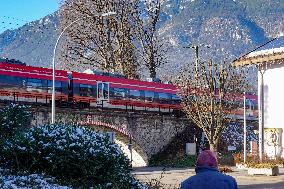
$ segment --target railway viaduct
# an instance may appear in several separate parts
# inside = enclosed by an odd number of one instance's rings
[[[79,124],[85,126],[91,127],[98,131],[114,132],[118,143],[123,144],[125,153],[129,155],[128,145],[132,143],[133,161],[134,165],[141,166],[146,164],[151,156],[157,153],[170,143],[175,136],[183,131],[187,127],[195,127],[184,117],[176,117],[170,114],[166,115],[162,114],[146,112],[133,112],[117,111],[101,109],[92,109],[94,110],[84,109],[56,108],[56,122],[67,124]],[[33,116],[32,125],[39,125],[48,124],[51,119],[51,107],[35,107],[32,107],[33,111]],[[195,133],[194,133],[188,138],[193,140]]]
[[[99,132],[110,132],[115,134],[116,143],[118,143],[129,158],[133,160],[133,166],[143,166],[147,164],[149,159],[153,155],[161,151],[166,146],[173,141],[176,136],[184,131],[185,129],[190,127],[191,132],[185,136],[188,137],[187,142],[194,142],[195,137],[201,132],[184,116],[175,116],[171,113],[163,113],[142,111],[120,110],[116,110],[104,108],[88,108],[57,106],[56,111],[56,122],[63,124],[78,124],[84,126],[90,127]],[[16,103],[30,105],[33,113],[32,126],[49,124],[51,120],[51,109],[50,104],[45,104],[22,102],[17,101]],[[0,106],[4,106],[12,102],[10,101],[1,102]],[[130,153],[129,144],[131,145],[132,153]],[[133,155],[133,159],[129,157]]]

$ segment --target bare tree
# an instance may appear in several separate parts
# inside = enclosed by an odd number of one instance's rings
[[[62,53],[61,59],[72,67],[78,69],[77,66],[90,65],[101,70],[109,72],[119,72],[130,78],[138,78],[138,66],[135,46],[134,44],[136,20],[134,17],[135,10],[138,6],[139,0],[133,0],[65,0],[60,10],[60,14],[61,28],[63,29],[73,21],[77,19],[82,18],[69,29],[66,32],[66,39],[61,51]],[[106,18],[98,16],[111,11],[116,12],[115,16]]]
[[[141,46],[140,49],[142,55],[141,57],[150,74],[150,77],[154,79],[157,75],[157,68],[166,62],[166,54],[167,50],[163,41],[159,38],[158,31],[158,25],[160,17],[161,9],[161,0],[149,0],[145,2],[145,9],[141,10],[136,18],[137,20],[138,26],[137,30],[138,34],[137,36]],[[141,15],[145,15],[145,16],[141,18]],[[143,11],[143,13],[140,12]]]
[[[223,64],[214,64],[211,60],[206,62],[199,62],[199,67],[197,73],[192,66],[190,66],[182,72],[180,77],[176,81],[178,87],[179,93],[182,98],[182,106],[184,111],[190,120],[191,120],[199,127],[203,130],[209,142],[211,150],[216,151],[221,133],[224,128],[230,121],[232,119],[237,106],[241,104],[242,94],[246,87],[246,80],[243,70],[237,70],[229,64],[221,63]]]

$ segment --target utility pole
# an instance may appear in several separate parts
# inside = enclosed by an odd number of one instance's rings
[[[198,72],[199,58],[199,53],[200,47],[203,47],[210,48],[210,45],[198,44],[200,45],[190,45],[183,48],[190,48],[194,50],[195,56],[195,78],[199,77],[198,76]],[[205,141],[205,134],[206,133],[202,132],[202,140],[201,138],[203,145]],[[203,149],[199,149],[200,153],[202,150]]]
[[[243,114],[244,128],[244,147],[243,145],[244,149],[244,163],[246,163],[247,152],[246,148],[247,144],[246,140],[247,142],[247,135],[246,120],[246,95],[245,97],[246,93],[244,91],[243,102],[244,107],[243,111],[244,110]]]
[[[107,41],[110,54],[110,59],[112,68],[110,69],[112,69],[111,72],[114,73],[115,73],[115,62],[113,54],[113,48],[111,42],[111,28],[109,18],[106,18],[107,32]]]
[[[195,51],[195,57],[196,55],[195,60],[195,72],[198,73],[198,69],[199,57],[199,46],[192,46],[192,47]]]
[[[201,44],[197,45],[190,45],[186,47],[183,48],[190,48],[194,50],[195,56],[195,72],[196,76],[198,76],[198,72],[199,58],[199,53],[200,47],[205,47],[210,48],[210,46],[208,45]]]

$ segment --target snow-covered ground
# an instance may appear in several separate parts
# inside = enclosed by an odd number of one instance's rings
[[[142,167],[147,166],[147,163],[145,161],[138,152],[134,149],[132,149],[132,166],[135,167]],[[130,151],[127,144],[126,144],[119,140],[115,140],[115,143],[119,145],[124,154],[130,159],[131,156]]]

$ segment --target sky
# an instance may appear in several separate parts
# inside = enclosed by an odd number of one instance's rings
[[[0,0],[0,33],[1,33],[8,29],[14,29],[19,27],[27,23],[32,21],[37,20],[45,16],[54,12],[59,9],[59,5],[61,0]]]

